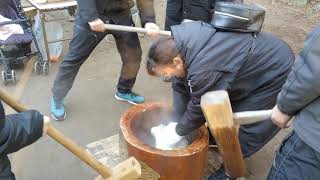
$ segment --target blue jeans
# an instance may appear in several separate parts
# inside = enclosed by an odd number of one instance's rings
[[[283,141],[277,153],[269,173],[267,180],[314,180],[320,178],[320,153],[316,151],[312,148],[306,144],[299,137],[293,130]]]

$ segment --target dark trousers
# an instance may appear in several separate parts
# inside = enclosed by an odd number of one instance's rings
[[[61,63],[52,89],[53,95],[56,100],[60,100],[64,98],[72,87],[76,76],[81,66],[90,55],[94,49],[107,34],[112,34],[115,38],[118,51],[120,54],[122,62],[121,74],[118,83],[117,88],[120,93],[126,93],[130,92],[135,82],[138,71],[140,67],[141,57],[142,53],[140,44],[137,33],[107,31],[102,33],[100,32],[95,32],[91,31],[89,25],[86,23],[81,22],[81,18],[77,18],[74,27],[73,37],[69,46],[69,51]],[[121,25],[134,26],[130,11],[124,11],[111,16],[101,15],[100,18],[105,22]]]
[[[181,23],[183,19],[182,13],[182,2],[179,1],[181,0],[167,0],[166,12],[165,25],[165,30],[169,31],[171,30],[171,26],[180,24]]]
[[[306,144],[300,138],[293,130],[282,142],[280,147],[277,152],[273,163],[268,176],[266,180],[315,180],[320,178],[320,152],[315,151],[315,150]]]
[[[252,155],[258,151],[274,137],[280,130],[276,125],[274,125],[270,118],[262,121],[254,123],[242,125],[240,126],[239,133],[238,135],[241,148],[244,158],[250,157]]]

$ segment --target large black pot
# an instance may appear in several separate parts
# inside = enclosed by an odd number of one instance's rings
[[[235,31],[246,32],[259,32],[261,29],[264,21],[265,15],[265,9],[259,6],[255,5],[251,5],[239,3],[227,2],[216,2],[214,9],[214,13],[212,18],[211,23],[215,28],[220,29]]]

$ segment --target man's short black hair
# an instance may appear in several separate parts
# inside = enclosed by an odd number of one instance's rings
[[[171,64],[173,63],[173,59],[178,55],[178,50],[176,46],[176,44],[173,38],[174,37],[161,37],[154,42],[149,49],[147,57],[147,61],[146,64],[147,70],[150,75],[154,75],[153,68],[158,65],[162,65]]]

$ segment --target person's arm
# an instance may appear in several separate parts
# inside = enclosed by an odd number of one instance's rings
[[[160,29],[158,25],[155,24],[155,16],[154,5],[153,0],[137,0],[137,6],[139,10],[139,13],[141,21],[141,25],[147,30],[147,34],[151,36],[155,36],[159,35],[159,33]]]
[[[320,25],[318,28],[312,33],[308,37],[305,43],[305,47],[299,55],[296,60],[292,70],[288,76],[287,80],[282,88],[277,100],[277,106],[280,111],[290,116],[294,116],[298,112],[315,99],[319,97],[320,93],[320,79],[319,81],[320,73]]]
[[[137,5],[138,9],[139,9],[139,13],[141,21],[142,26],[144,27],[146,23],[155,23],[155,16],[154,5],[153,0],[138,0],[136,1]]]
[[[12,172],[11,163],[8,157],[9,156],[0,156],[0,179],[7,180],[14,180],[16,179],[14,173]]]
[[[6,116],[6,117],[0,121],[4,121],[4,126],[0,132],[0,156],[12,153],[17,151],[20,149],[33,143],[37,140],[43,135],[44,121],[44,117],[39,112],[34,110],[24,112]]]
[[[173,96],[173,114],[174,120],[177,120],[182,117],[182,116],[186,110],[188,102],[189,102],[190,98],[189,91],[188,93],[185,84],[185,80],[176,78],[174,78],[172,82]]]
[[[100,19],[98,15],[96,1],[94,0],[77,0],[78,6],[78,13],[79,15],[83,21],[88,23],[92,31],[100,32],[104,32],[105,31],[104,22]]]
[[[78,8],[78,12],[82,19],[83,20],[86,22],[90,22],[95,20],[99,18],[98,15],[97,9],[96,2],[95,0],[77,0]]]
[[[210,78],[202,79],[198,79],[198,81],[194,84],[191,83],[192,87],[191,98],[187,105],[186,111],[185,111],[183,115],[178,122],[178,124],[176,128],[176,131],[178,135],[183,136],[188,134],[205,124],[205,118],[202,112],[202,110],[200,104],[201,96],[207,92],[214,90],[217,90],[217,88],[224,88],[215,86],[218,81],[220,80],[223,73],[217,71],[211,74],[210,73]]]

